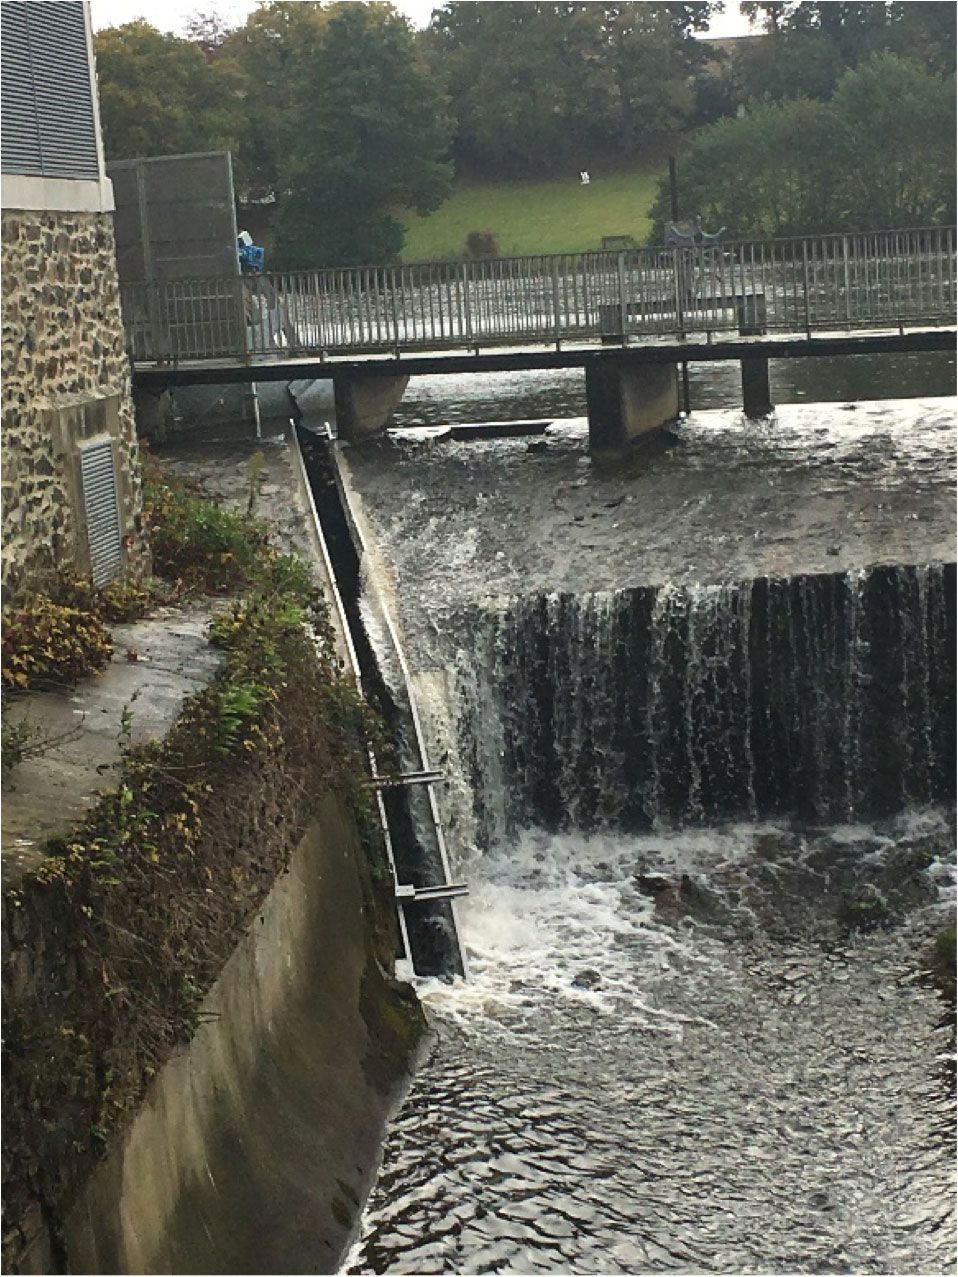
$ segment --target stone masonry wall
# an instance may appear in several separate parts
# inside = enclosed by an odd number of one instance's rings
[[[138,572],[148,560],[141,528],[142,506],[129,363],[125,352],[111,214],[5,211],[2,215],[2,264],[3,586],[13,587],[60,566],[86,573],[89,562],[76,447],[84,437],[107,434],[113,437],[125,567]]]

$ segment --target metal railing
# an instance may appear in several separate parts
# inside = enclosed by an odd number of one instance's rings
[[[121,291],[128,345],[134,362],[170,363],[217,358],[276,359],[286,356],[421,350],[518,344],[749,331],[806,331],[954,323],[956,308],[955,228],[949,227],[732,243],[712,247],[530,256],[489,260],[183,280],[156,285],[125,285]]]

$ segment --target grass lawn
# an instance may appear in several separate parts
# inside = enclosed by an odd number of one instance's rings
[[[644,242],[651,225],[648,213],[657,189],[658,174],[645,167],[593,175],[589,186],[580,185],[576,174],[557,180],[456,183],[449,199],[434,213],[425,218],[409,215],[403,260],[410,262],[461,257],[468,232],[475,230],[493,230],[502,255],[585,251],[600,248],[602,236],[631,234],[639,245]]]

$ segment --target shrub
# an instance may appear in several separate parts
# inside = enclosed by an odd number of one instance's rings
[[[37,593],[41,592],[57,604],[93,614],[108,623],[120,623],[144,617],[161,596],[158,582],[119,578],[102,587],[95,587],[90,580],[67,572],[58,572],[53,578],[37,582]]]
[[[29,724],[24,721],[13,723],[4,715],[0,723],[0,766],[5,774],[18,765],[26,757],[32,734]]]
[[[475,230],[468,233],[465,243],[465,256],[470,259],[493,258],[501,255],[496,235],[492,230]]]
[[[25,688],[75,683],[81,678],[102,669],[109,661],[113,650],[109,634],[98,617],[80,609],[60,604],[45,596],[38,595],[11,609],[4,616],[2,643],[2,683],[9,688]]]
[[[219,506],[204,498],[197,488],[161,475],[155,467],[146,467],[144,475],[145,511],[155,570],[160,577],[188,588],[213,593],[229,592],[247,583],[258,555],[267,553],[268,533],[264,524]]]
[[[225,508],[210,500],[198,486],[162,473],[153,462],[144,467],[145,509],[156,573],[174,586],[218,595],[251,588],[257,592],[294,597],[317,620],[325,613],[325,605],[314,583],[308,565],[296,556],[281,553],[271,542],[269,525],[261,520]]]

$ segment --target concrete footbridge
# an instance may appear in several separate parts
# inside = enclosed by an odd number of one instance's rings
[[[123,315],[136,392],[143,405],[172,387],[319,378],[334,381],[339,436],[355,440],[382,430],[412,375],[576,367],[585,369],[591,444],[598,450],[616,450],[677,417],[682,406],[679,369],[693,361],[736,360],[742,365],[743,407],[750,417],[770,412],[769,358],[955,349],[957,302],[955,228],[945,227],[687,247],[174,280],[122,288]]]

